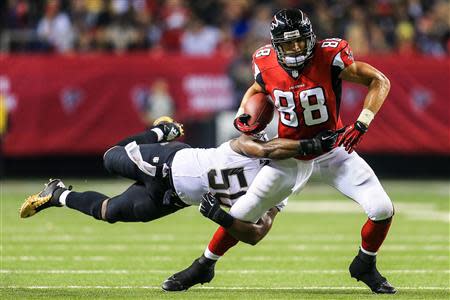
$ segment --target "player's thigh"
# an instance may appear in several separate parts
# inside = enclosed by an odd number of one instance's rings
[[[286,160],[284,161],[272,162],[272,163],[262,168],[251,184],[246,194],[239,198],[230,210],[230,214],[239,219],[244,221],[255,222],[269,209],[282,201],[291,194],[296,183],[297,175],[297,165],[295,160]]]
[[[140,183],[135,183],[128,188],[125,192],[108,200],[106,211],[106,221],[113,223],[118,221],[127,222],[146,222],[163,217],[180,209],[180,207],[167,206],[162,203],[162,199],[156,199],[150,196],[145,186]]]
[[[349,154],[340,146],[331,157],[325,160],[316,162],[318,168],[322,179],[329,184],[333,186],[345,195],[361,205],[370,219],[375,220],[382,220],[393,216],[393,205],[389,197],[385,191],[371,167],[355,152]]]
[[[126,152],[125,147],[121,146],[116,146],[111,148],[104,154],[103,159],[105,169],[112,174],[118,175],[127,178],[137,181],[142,182],[145,180],[147,175],[142,172],[135,163],[131,160]]]

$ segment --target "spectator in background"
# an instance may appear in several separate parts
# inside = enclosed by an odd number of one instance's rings
[[[358,6],[351,7],[350,16],[350,21],[348,25],[345,32],[345,36],[352,48],[355,54],[360,55],[366,55],[369,51],[369,46],[368,39],[369,35],[366,26],[366,21],[364,13],[362,9]]]
[[[269,33],[270,33],[268,24],[270,24],[273,14],[271,6],[267,5],[262,5],[256,7],[253,15],[250,21],[249,27],[250,26],[248,35],[255,39],[263,41],[267,41],[267,43],[270,43],[270,39],[268,39]]]
[[[125,1],[113,1],[117,5],[112,5],[113,19],[111,23],[105,30],[105,38],[110,47],[117,52],[122,52],[134,48],[138,39],[138,34],[137,29],[133,22],[134,13],[130,6],[128,6],[128,1],[126,6],[117,3],[122,3]]]
[[[7,28],[16,29],[25,28],[29,26],[29,6],[26,0],[8,0],[7,2],[6,13],[5,17],[6,21],[5,24]]]
[[[244,39],[249,30],[249,12],[250,6],[252,1],[248,0],[237,0],[229,1],[223,0],[223,10],[222,21],[231,27],[234,39],[237,41]]]
[[[180,51],[181,38],[184,28],[187,23],[190,16],[190,11],[185,5],[184,1],[180,0],[165,0],[161,10],[161,18],[163,22],[161,39],[160,41],[161,45],[165,50],[172,51]]]
[[[413,25],[406,19],[404,19],[398,23],[395,31],[396,35],[398,53],[404,55],[411,55],[416,53],[414,42],[415,33]]]
[[[181,39],[181,49],[182,53],[189,55],[210,55],[215,52],[220,42],[221,34],[218,28],[210,26],[205,25],[201,19],[197,17],[192,17],[188,24],[186,31],[182,34]]]
[[[60,0],[48,0],[46,4],[44,17],[38,22],[37,31],[38,37],[43,41],[49,44],[51,48],[61,53],[67,52],[73,50],[74,38],[74,34],[71,22],[67,14],[60,11]]]

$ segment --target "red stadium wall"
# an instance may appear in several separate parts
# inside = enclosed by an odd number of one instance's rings
[[[140,117],[138,101],[153,81],[163,78],[168,82],[170,93],[175,102],[177,117],[182,120],[201,118],[215,112],[233,108],[232,87],[225,73],[231,60],[225,57],[191,58],[180,56],[159,56],[142,54],[122,55],[31,56],[4,56],[0,58],[0,94],[11,109],[10,121],[12,125],[4,140],[4,151],[7,156],[22,156],[56,154],[99,154],[123,137],[143,129],[145,125]],[[391,81],[391,93],[358,150],[359,152],[372,153],[437,154],[450,155],[449,139],[450,59],[434,59],[425,57],[405,58],[394,56],[362,58],[384,72]],[[364,95],[364,88],[349,84],[344,86],[341,109],[342,116],[345,122],[353,122],[360,112]]]

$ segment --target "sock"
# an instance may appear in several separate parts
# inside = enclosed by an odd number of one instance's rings
[[[238,240],[236,239],[227,232],[222,226],[217,229],[206,250],[205,251],[204,256],[209,259],[217,261],[229,249],[237,244]]]
[[[380,221],[373,221],[369,219],[367,221],[363,226],[361,232],[361,236],[362,240],[361,249],[362,252],[368,255],[376,255],[377,251],[381,246],[389,230],[391,223],[392,218]]]
[[[86,214],[92,216],[97,219],[101,220],[101,210],[102,204],[104,200],[109,198],[109,197],[100,193],[91,191],[85,192],[73,192],[73,191],[66,195],[65,203],[67,207],[77,210]]]
[[[68,194],[72,192],[70,190],[66,190],[64,191],[63,191],[61,195],[60,195],[58,200],[60,204],[63,204],[61,205],[66,206],[66,199]]]

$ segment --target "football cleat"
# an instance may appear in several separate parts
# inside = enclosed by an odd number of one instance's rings
[[[184,135],[184,133],[183,124],[174,121],[171,117],[167,116],[162,116],[155,120],[153,124],[153,128],[158,128],[161,130],[162,134],[161,139],[160,141],[164,142],[168,142],[173,140],[179,137]]]
[[[162,116],[158,118],[153,122],[153,126],[156,126],[162,123],[174,123],[174,121],[171,117],[167,116]]]
[[[58,207],[62,206],[59,201],[59,197],[63,191],[72,189],[72,186],[66,187],[60,179],[50,179],[42,191],[37,194],[32,195],[28,197],[22,205],[20,209],[20,218],[26,218],[30,217],[34,215],[38,212],[49,207],[56,206]]]
[[[201,284],[208,283],[214,278],[214,264],[210,265],[201,262],[202,256],[194,261],[190,267],[173,275],[164,281],[162,285],[162,290],[171,292],[178,291],[186,291],[191,287],[197,284]]]
[[[362,255],[369,256],[366,254],[361,255],[361,251],[354,259],[349,268],[350,273],[351,277],[363,282],[371,289],[373,293],[382,294],[393,294],[398,291],[387,281],[387,279],[380,274],[376,267],[376,260],[374,256],[371,261],[364,260],[364,256]]]

